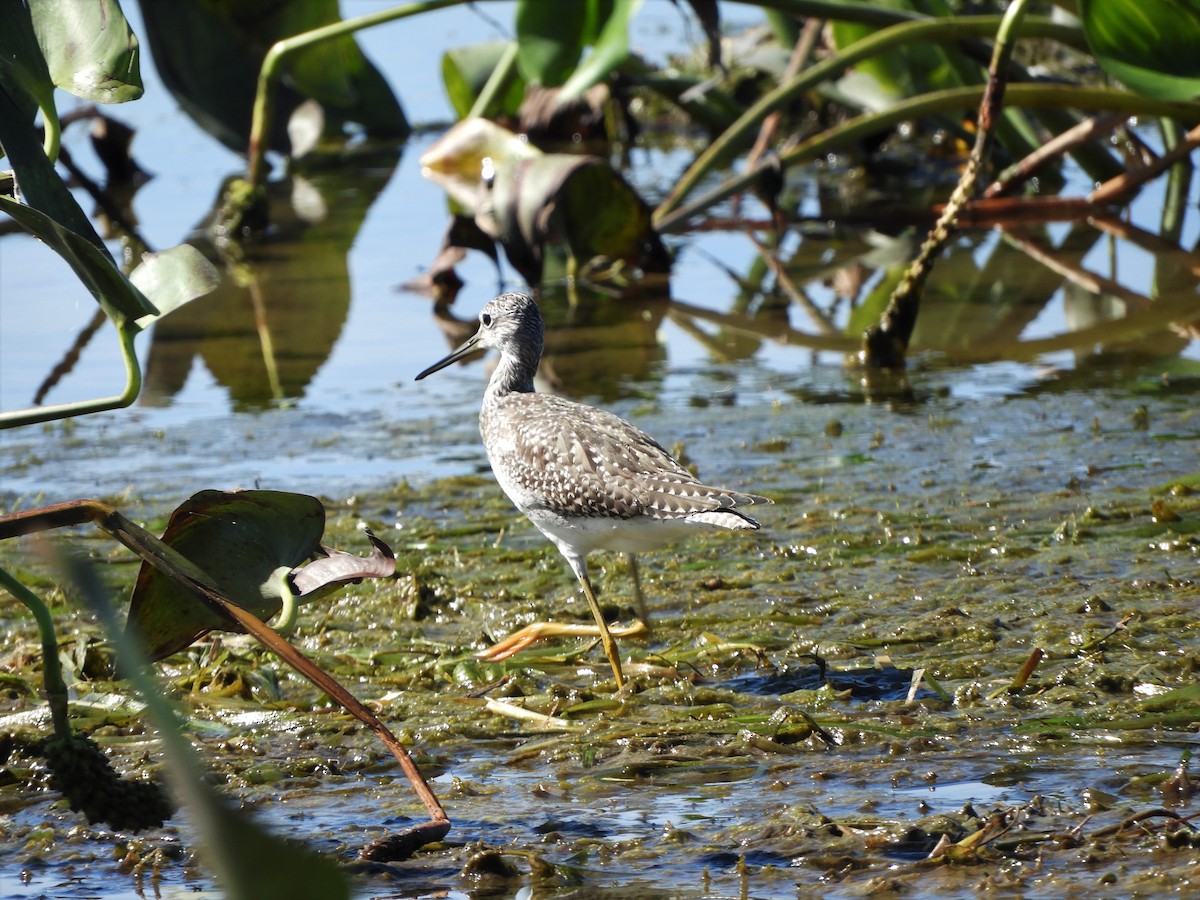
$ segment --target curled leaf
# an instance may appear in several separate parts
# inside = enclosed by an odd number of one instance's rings
[[[318,499],[302,494],[256,490],[237,492],[207,490],[195,494],[172,514],[162,540],[209,574],[227,598],[262,619],[268,619],[282,607],[284,591],[290,591],[286,580],[278,577],[279,567],[294,568],[318,551],[325,523],[325,510]],[[185,648],[212,629],[241,630],[212,611],[154,567],[144,562],[132,593],[127,627],[142,640],[147,657],[155,661]]]
[[[334,588],[347,583],[360,581],[365,577],[386,578],[394,574],[396,567],[395,557],[391,548],[368,529],[363,529],[372,546],[372,551],[366,558],[344,551],[325,547],[321,548],[327,555],[311,562],[291,574],[292,587],[301,598],[310,599],[316,592]]]

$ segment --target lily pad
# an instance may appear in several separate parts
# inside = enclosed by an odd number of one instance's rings
[[[237,492],[206,490],[194,495],[173,513],[162,540],[208,573],[226,597],[263,620],[280,611],[285,593],[292,591],[287,577],[291,570],[319,551],[325,520],[325,509],[317,498],[296,493],[256,490]],[[240,630],[152,566],[144,562],[132,593],[127,627],[139,637],[150,660],[157,660],[183,649],[211,630]]]

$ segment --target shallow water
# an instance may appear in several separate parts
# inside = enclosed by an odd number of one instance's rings
[[[469,258],[454,323],[396,287],[430,264],[442,230],[444,199],[416,170],[427,136],[345,174],[320,173],[279,186],[278,208],[300,213],[257,261],[278,355],[273,364],[237,292],[167,320],[139,344],[148,386],[134,409],[0,433],[0,502],[8,509],[98,495],[138,520],[153,521],[198,489],[259,487],[313,493],[327,502],[333,544],[359,549],[359,519],[398,549],[399,579],[353,587],[303,612],[296,642],[377,710],[412,747],[455,823],[447,842],[395,866],[356,866],[359,896],[838,897],[893,890],[956,898],[990,887],[1039,898],[1083,891],[1158,893],[1199,877],[1192,850],[1166,842],[1182,825],[1162,816],[1108,837],[1101,829],[1168,803],[1159,787],[1194,745],[1197,703],[1186,693],[1200,664],[1196,618],[1200,353],[1193,282],[1162,290],[1169,255],[1051,225],[1043,234],[1075,262],[1155,301],[1089,296],[1037,267],[995,233],[967,233],[934,273],[905,396],[881,397],[842,364],[854,315],[828,281],[861,262],[865,297],[912,242],[840,229],[808,236],[790,257],[795,276],[834,328],[826,332],[798,306],[748,308],[728,272],[750,272],[759,251],[740,234],[677,237],[671,304],[575,311],[549,298],[547,385],[626,415],[668,446],[680,445],[707,478],[773,496],[755,536],[701,538],[642,560],[655,633],[620,643],[640,688],[627,704],[614,703],[602,654],[582,642],[560,641],[501,666],[477,663],[472,652],[533,619],[585,620],[563,560],[507,504],[490,478],[474,422],[487,364],[474,362],[415,385],[410,378],[444,352],[498,285],[491,263]],[[181,655],[163,667],[222,786],[271,827],[349,863],[362,845],[421,816],[401,776],[371,737],[268,654],[235,637],[216,665]],[[40,762],[16,754],[0,787],[0,888],[13,897],[217,896],[193,852],[187,819],[137,839],[86,826],[40,787]],[[0,407],[23,406],[94,307],[31,239],[6,235],[0,243]],[[117,114],[141,128],[134,152],[157,175],[136,200],[143,233],[158,248],[188,238],[238,163],[178,115],[149,78],[147,99]],[[0,711],[20,716],[37,706],[36,636],[28,616],[5,596],[3,668],[15,674]],[[0,546],[0,557],[55,603],[64,642],[75,654],[97,628],[66,605],[27,539]],[[80,702],[74,712],[124,769],[155,757],[137,714],[100,713]],[[48,401],[117,392],[120,364],[101,332]],[[934,834],[966,834],[993,813],[1006,815],[1007,831],[967,866],[925,865]],[[493,695],[573,723],[545,729],[487,712],[472,694],[507,674]],[[106,579],[126,590],[135,569],[108,543],[81,529],[69,539],[106,562]],[[633,616],[625,571],[616,559],[598,558],[596,581],[624,621]],[[798,185],[804,215],[828,212],[829,178]],[[1135,223],[1154,228],[1163,194],[1152,185],[1132,207]],[[469,859],[483,851],[508,853],[508,874],[473,872]],[[1035,646],[1047,652],[1025,690],[1005,690]],[[123,685],[95,674],[72,690],[124,695]],[[1192,248],[1198,237],[1195,184],[1180,244]],[[414,119],[437,118],[420,91],[402,95]],[[455,22],[464,40],[492,29],[469,15]],[[672,171],[682,161],[654,150],[649,171]]]

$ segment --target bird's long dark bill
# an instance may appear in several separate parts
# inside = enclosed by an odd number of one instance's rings
[[[479,340],[480,335],[476,334],[447,356],[427,368],[417,375],[414,379],[418,381],[450,365],[474,351]]]

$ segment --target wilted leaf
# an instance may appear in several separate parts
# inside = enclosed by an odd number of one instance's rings
[[[1079,11],[1087,41],[1102,68],[1134,91],[1161,100],[1187,100],[1200,94],[1200,0],[1079,0]]]
[[[666,253],[651,225],[650,211],[623,178],[604,160],[595,157],[552,154],[497,167],[488,222],[480,222],[483,230],[496,234],[511,262],[532,285],[540,283],[544,245],[551,240],[566,242],[574,258],[582,265],[598,257],[625,261],[635,268],[653,271],[666,271]]]
[[[486,119],[470,118],[456,123],[421,156],[419,161],[423,175],[446,190],[452,199],[471,215],[475,215],[480,211],[483,179],[494,173],[496,164],[538,157],[542,152],[520,136]]]
[[[596,157],[562,154],[544,154],[510,131],[480,118],[457,123],[421,157],[422,174],[444,187],[454,200],[474,217],[481,230],[502,244],[510,261],[530,284],[540,284],[544,244],[550,239],[567,243],[573,256],[583,264],[599,256],[627,262],[634,267],[651,271],[666,271],[666,253],[651,224],[650,211],[638,195],[606,161]]]
[[[339,549],[321,548],[327,555],[311,562],[291,574],[292,586],[301,598],[311,599],[313,594],[319,590],[357,581],[367,577],[386,578],[394,574],[396,568],[395,557],[392,549],[369,530],[365,529],[365,533],[372,545],[372,552],[365,558]]]
[[[161,252],[144,254],[140,264],[130,273],[129,280],[157,307],[158,315],[146,315],[137,319],[137,325],[143,329],[156,320],[189,302],[214,290],[220,284],[220,275],[215,266],[192,245],[182,244]]]
[[[130,29],[117,0],[33,0],[29,7],[35,31],[54,83],[60,88],[86,100],[103,103],[119,103],[140,98],[143,92],[140,70],[140,53],[137,39]]]
[[[290,591],[285,574],[318,551],[325,522],[325,510],[317,498],[295,493],[254,490],[238,492],[207,490],[194,495],[173,513],[162,540],[209,574],[227,598],[265,621],[279,611],[284,591]],[[230,623],[147,563],[142,564],[131,598],[128,626],[140,639],[150,660],[160,659],[185,648],[211,629],[233,630]]]

